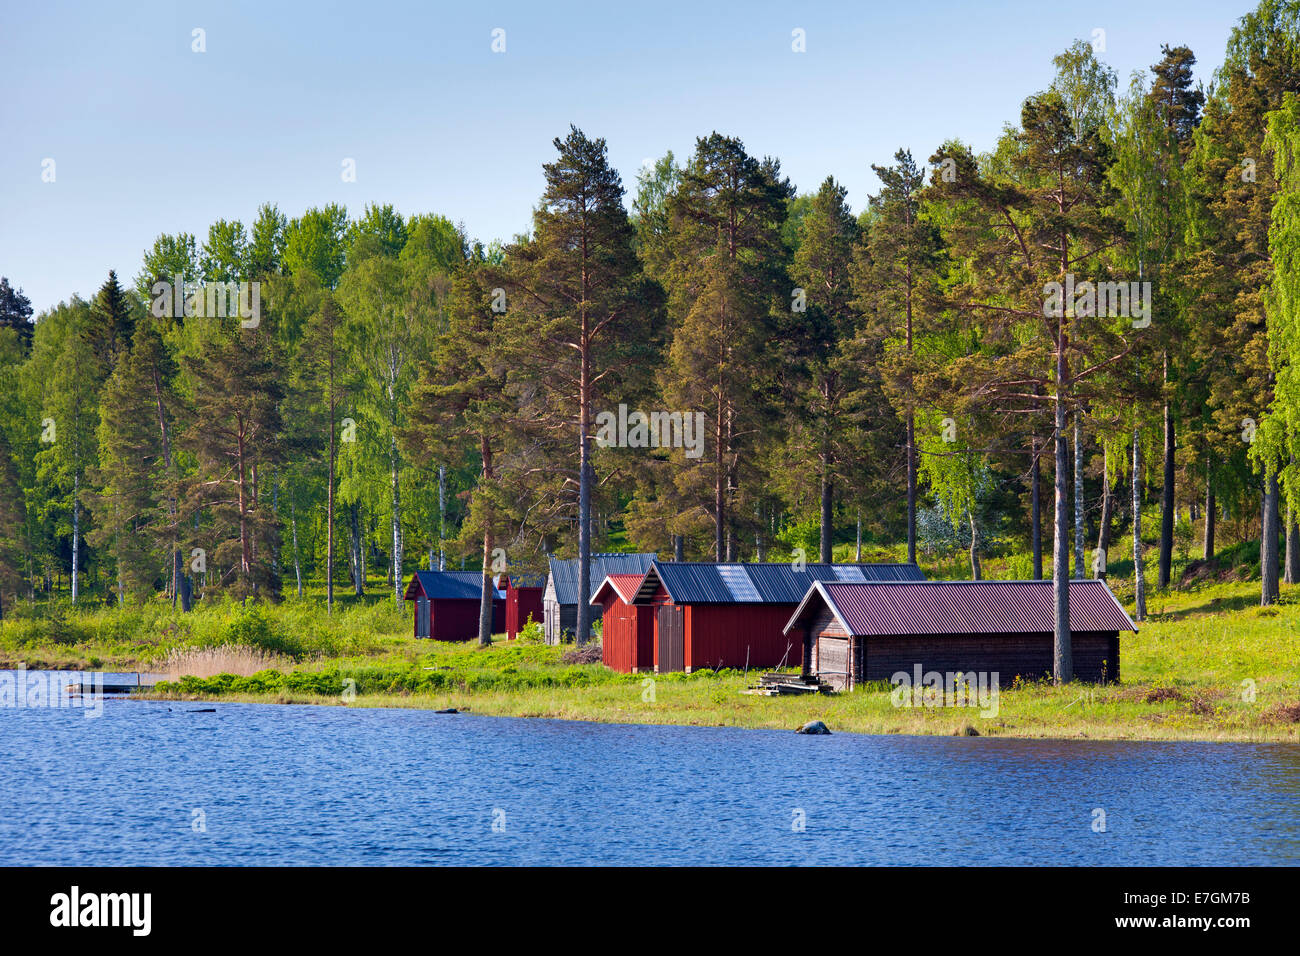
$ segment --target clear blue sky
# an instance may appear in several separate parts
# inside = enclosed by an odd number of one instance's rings
[[[472,237],[506,239],[525,229],[542,188],[541,164],[553,157],[551,140],[573,124],[606,141],[629,190],[642,163],[671,149],[683,160],[699,135],[715,130],[740,137],[753,154],[777,156],[800,191],[811,191],[830,173],[846,185],[855,211],[879,185],[870,169],[906,145],[921,161],[950,136],[988,149],[1025,98],[1050,83],[1052,55],[1103,28],[1106,60],[1122,78],[1157,61],[1161,42],[1192,47],[1202,80],[1221,62],[1229,30],[1254,0],[1021,0],[992,4],[946,0],[900,2],[566,3],[302,2],[116,3],[40,1],[7,5],[0,23],[0,110],[5,146],[0,152],[0,272],[26,291],[38,311],[74,294],[91,295],[112,267],[128,280],[140,269],[141,253],[160,232],[192,231],[202,240],[211,221],[224,217],[251,223],[258,203],[272,200],[291,218],[310,206],[338,200],[358,215],[366,202],[392,202],[402,213],[435,212],[464,223]],[[357,182],[340,181],[343,158],[356,159]],[[206,30],[206,53],[190,51],[195,27]],[[491,31],[506,30],[506,53],[493,54]],[[791,52],[793,29],[806,30],[806,53]],[[45,158],[55,159],[55,183],[40,180]]]

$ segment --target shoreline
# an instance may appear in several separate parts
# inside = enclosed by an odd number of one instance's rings
[[[616,704],[569,694],[556,694],[545,704],[516,695],[453,694],[359,694],[349,702],[333,696],[294,692],[202,694],[166,691],[132,694],[123,699],[148,702],[229,703],[324,706],[366,709],[457,710],[457,715],[505,717],[646,726],[670,726],[776,730],[792,732],[810,720],[823,720],[832,732],[874,736],[964,736],[1009,739],[1076,741],[1132,741],[1155,742],[1300,744],[1300,724],[1189,726],[1168,718],[1179,716],[1168,709],[1137,717],[1115,715],[1054,725],[1013,714],[982,718],[974,708],[936,707],[894,709],[857,714],[836,712],[837,694],[810,701],[806,698],[761,698],[763,702],[786,701],[785,705],[762,712],[720,713],[721,701],[713,707]]]

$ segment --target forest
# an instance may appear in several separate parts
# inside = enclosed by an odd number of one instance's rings
[[[596,131],[561,130],[527,234],[489,243],[439,214],[325,205],[292,218],[268,202],[250,219],[212,222],[206,234],[161,233],[137,264],[115,264],[97,291],[34,315],[17,275],[0,284],[0,617],[47,614],[50,608],[210,601],[349,600],[376,588],[398,602],[413,569],[544,570],[546,556],[639,549],[682,560],[845,560],[887,546],[908,562],[955,553],[974,579],[992,554],[1014,555],[1017,578],[1125,577],[1140,621],[1151,593],[1173,587],[1176,550],[1207,563],[1234,546],[1256,552],[1263,605],[1300,571],[1300,0],[1264,0],[1239,22],[1210,81],[1195,81],[1196,52],[1175,44],[1151,51],[1151,69],[1123,80],[1082,40],[1057,54],[1051,86],[1028,96],[987,153],[953,139],[871,160],[881,188],[857,211],[832,175],[813,192],[797,193],[776,157],[752,155],[738,136],[709,131],[686,157],[667,152],[625,187]]]

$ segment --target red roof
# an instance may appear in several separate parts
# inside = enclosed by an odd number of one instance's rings
[[[786,630],[795,624],[818,591],[843,625],[853,636],[1024,633],[1051,633],[1054,629],[1053,583],[1049,581],[989,581],[964,581],[839,583],[818,582],[806,595]],[[1070,630],[1075,632],[1136,630],[1135,625],[1103,581],[1094,580],[1069,581]]]
[[[607,575],[593,595],[592,603],[598,603],[606,586],[612,586],[615,591],[624,603],[631,603],[636,594],[640,584],[645,576],[644,574],[634,574],[621,573]]]

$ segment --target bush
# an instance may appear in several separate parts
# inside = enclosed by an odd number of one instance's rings
[[[531,612],[524,626],[520,631],[517,638],[519,642],[527,644],[543,644],[545,640],[545,633],[543,625],[540,622],[534,621]]]
[[[290,636],[280,627],[275,626],[261,603],[251,603],[243,606],[225,628],[225,643],[255,648],[270,653],[296,658],[301,657],[303,650],[301,642]]]

